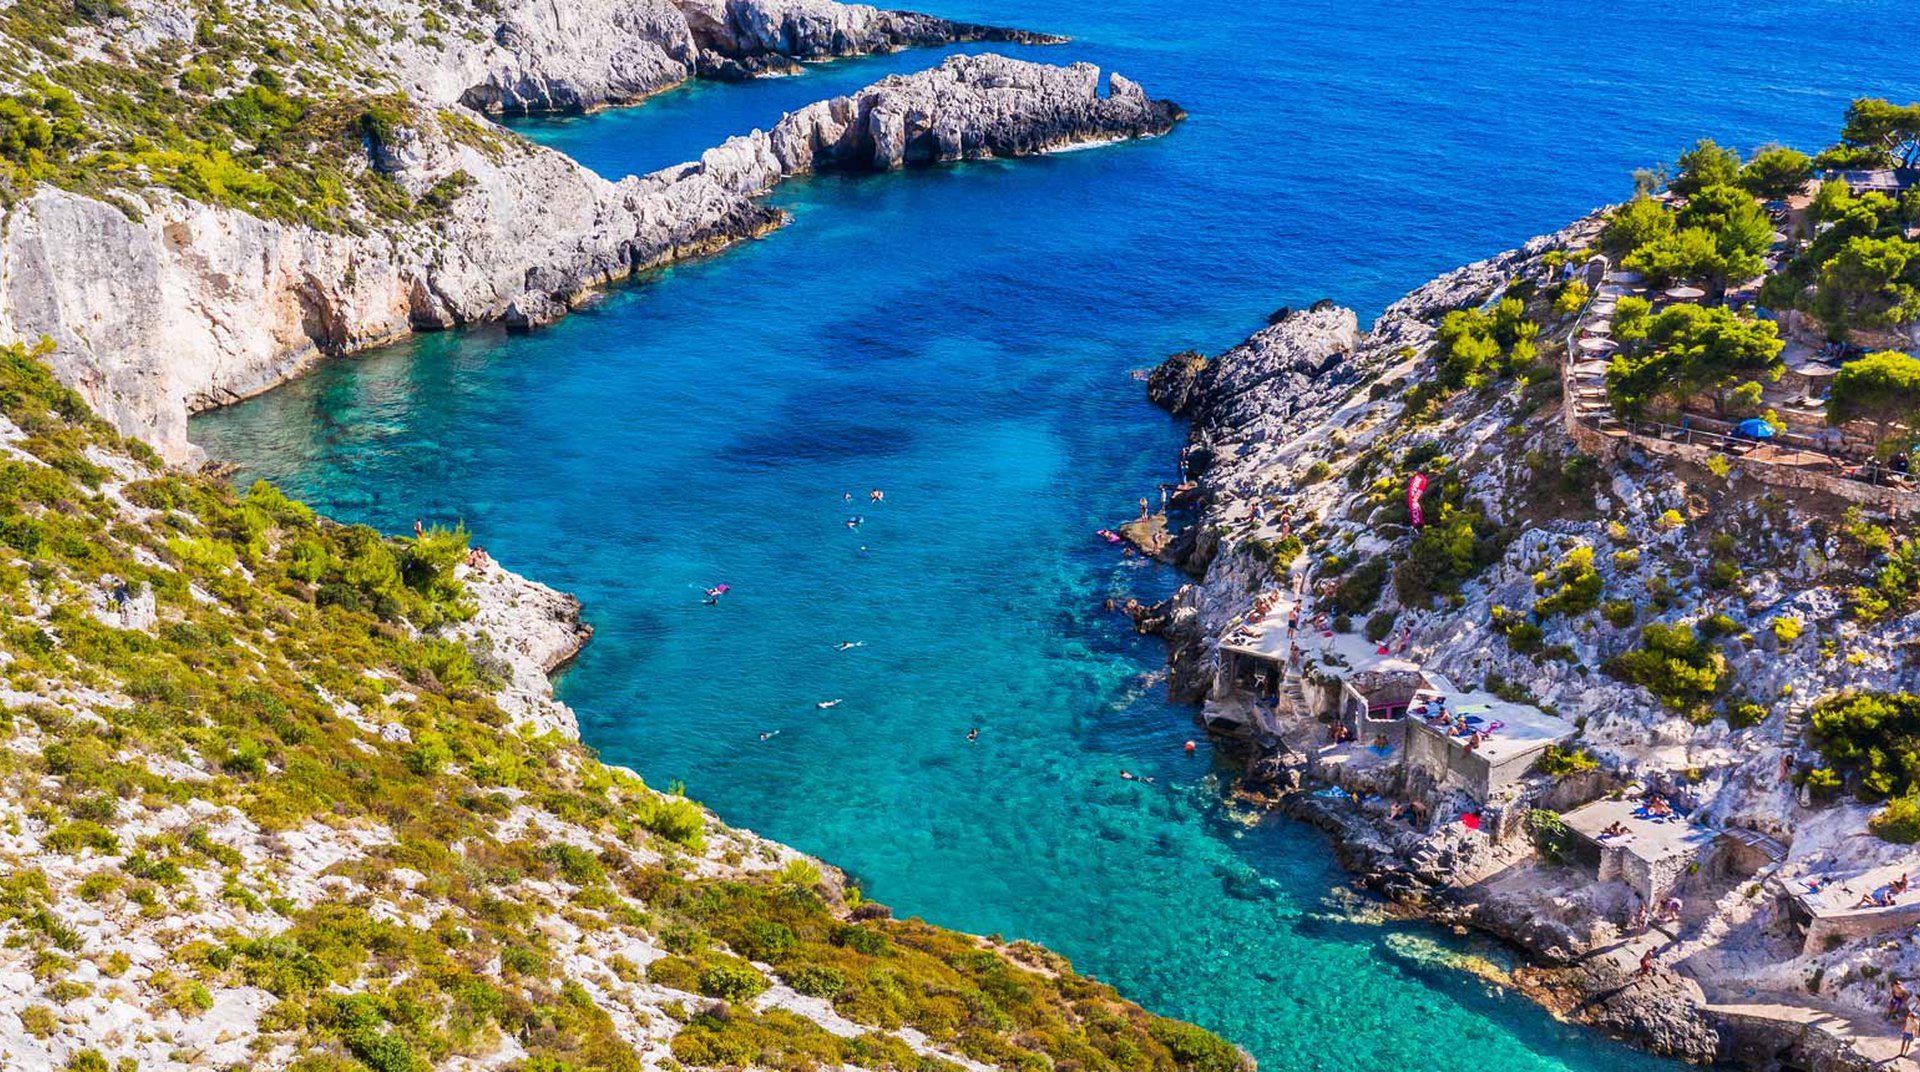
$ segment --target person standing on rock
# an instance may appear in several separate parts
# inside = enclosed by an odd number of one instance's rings
[[[1146,520],[1149,516],[1149,500],[1145,497],[1141,497],[1138,501],[1140,512],[1140,520]]]
[[[1652,974],[1655,966],[1655,950],[1654,946],[1649,946],[1644,952],[1639,962],[1638,975],[1643,976]]]
[[[1904,1019],[1902,1029],[1899,1056],[1904,1057],[1908,1056],[1914,1042],[1916,1034],[1920,1034],[1920,1014],[1909,1008]]]

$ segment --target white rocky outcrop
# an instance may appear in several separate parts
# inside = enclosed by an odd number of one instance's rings
[[[559,154],[499,133],[467,137],[474,120],[453,110],[406,128],[375,156],[383,169],[416,197],[451,179],[461,187],[442,215],[428,224],[356,234],[277,222],[160,193],[149,195],[138,220],[105,201],[44,187],[0,221],[0,338],[52,338],[54,369],[121,431],[146,440],[172,461],[190,458],[185,426],[189,413],[255,394],[296,374],[323,356],[371,347],[414,331],[505,318],[522,327],[551,321],[592,286],[722,247],[777,226],[781,216],[754,200],[786,177],[822,168],[887,168],[960,159],[1016,156],[1077,143],[1165,132],[1179,112],[1116,75],[1104,96],[1092,65],[1060,67],[978,56],[953,58],[928,72],[888,78],[853,95],[813,104],[785,117],[769,131],[736,137],[692,163],[611,183]]]

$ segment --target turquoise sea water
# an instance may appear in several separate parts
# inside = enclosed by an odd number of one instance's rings
[[[1668,1067],[1573,1029],[1433,958],[1443,940],[1422,928],[1357,922],[1320,835],[1284,821],[1249,826],[1220,800],[1227,762],[1181,755],[1191,713],[1161,698],[1159,649],[1099,609],[1108,594],[1163,595],[1178,578],[1122,564],[1093,534],[1169,477],[1183,430],[1147,405],[1129,372],[1179,348],[1224,349],[1276,307],[1331,296],[1371,313],[1436,272],[1513,244],[1623,193],[1630,168],[1671,156],[1701,132],[1747,148],[1769,138],[1823,144],[1851,94],[1920,95],[1910,65],[1896,67],[1884,44],[1910,18],[1902,0],[1335,2],[952,0],[940,13],[1074,34],[1073,45],[1010,52],[1118,69],[1193,112],[1172,137],[1044,159],[792,184],[775,197],[797,218],[773,237],[626,288],[548,331],[518,338],[489,329],[437,336],[330,365],[265,397],[197,420],[197,442],[340,516],[400,532],[415,520],[464,521],[503,563],[581,596],[598,634],[560,689],[603,754],[662,784],[679,779],[726,818],[845,865],[880,899],[948,926],[1038,939],[1157,1011],[1200,1021],[1250,1048],[1267,1069],[1593,1070]],[[924,52],[822,66],[799,78],[675,91],[629,111],[520,127],[611,176],[667,165],[806,102],[937,60]],[[700,605],[703,586],[732,585],[717,608]]]

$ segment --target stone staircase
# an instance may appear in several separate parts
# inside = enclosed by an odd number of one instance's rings
[[[1783,717],[1781,739],[1783,746],[1796,754],[1802,747],[1810,727],[1810,706],[1803,704],[1795,704],[1788,707]]]
[[[1306,695],[1304,689],[1304,680],[1301,674],[1296,672],[1287,674],[1286,685],[1288,698],[1296,715],[1304,715],[1308,708]]]

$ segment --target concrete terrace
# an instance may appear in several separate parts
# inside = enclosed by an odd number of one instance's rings
[[[1896,894],[1896,883],[1903,877],[1920,880],[1920,859],[1912,859],[1854,872],[1824,871],[1781,880],[1790,916],[1804,928],[1804,953],[1819,953],[1833,943],[1878,934],[1902,932],[1920,923],[1920,882]],[[1883,903],[1862,903],[1877,898]]]
[[[1565,813],[1562,818],[1568,829],[1599,850],[1598,881],[1623,881],[1639,893],[1646,904],[1654,905],[1666,895],[1689,866],[1699,861],[1711,848],[1720,832],[1677,816],[1665,819],[1645,818],[1642,801],[1602,799]],[[1605,832],[1617,824],[1629,832],[1610,836]]]
[[[1241,678],[1240,659],[1255,660],[1276,686],[1292,685],[1289,698],[1303,716],[1326,712],[1355,730],[1353,766],[1371,768],[1404,764],[1446,787],[1459,789],[1483,804],[1497,789],[1521,777],[1548,745],[1572,739],[1577,729],[1569,722],[1528,705],[1511,702],[1482,690],[1461,688],[1448,677],[1355,634],[1323,634],[1304,619],[1290,642],[1286,625],[1297,603],[1284,596],[1263,617],[1233,627],[1219,645],[1230,681]],[[1383,710],[1368,703],[1376,681],[1402,677],[1414,680],[1405,700]],[[1424,716],[1443,707],[1449,719],[1466,718],[1467,732],[1428,723]],[[1279,727],[1268,721],[1257,702],[1250,705],[1259,727],[1279,737]],[[1385,737],[1385,754],[1373,744]],[[1292,658],[1292,647],[1300,649],[1297,666]],[[1373,758],[1359,756],[1357,749],[1367,749]],[[1313,742],[1291,742],[1311,750]]]

